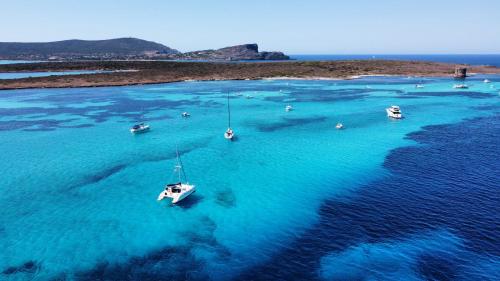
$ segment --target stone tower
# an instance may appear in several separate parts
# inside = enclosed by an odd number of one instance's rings
[[[456,66],[455,69],[454,77],[457,78],[462,79],[466,78],[467,74],[467,68],[462,66]]]

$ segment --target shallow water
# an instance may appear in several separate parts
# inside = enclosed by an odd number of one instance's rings
[[[35,61],[19,60],[0,60],[0,65],[3,64],[10,64],[27,63],[31,63],[42,62],[40,61]]]
[[[0,72],[0,80],[3,79],[18,79],[22,78],[41,77],[51,76],[70,75],[88,74],[105,73],[110,71],[62,71],[60,72],[9,72],[11,73],[4,72]]]
[[[80,280],[262,279],[359,279],[395,280],[406,275],[416,279],[426,279],[423,272],[416,270],[424,254],[440,260],[448,255],[459,256],[456,260],[471,268],[468,272],[434,266],[444,276],[469,276],[474,269],[492,280],[499,275],[494,269],[499,259],[498,231],[491,224],[500,221],[491,218],[490,209],[472,208],[463,202],[469,193],[480,207],[498,201],[498,177],[492,168],[482,175],[467,173],[451,181],[440,181],[438,175],[458,175],[456,167],[424,173],[407,173],[417,166],[426,170],[430,159],[443,159],[443,152],[461,168],[471,162],[476,167],[495,167],[499,157],[470,158],[467,150],[472,146],[479,155],[483,148],[498,152],[498,125],[500,76],[489,76],[493,82],[486,85],[480,76],[468,79],[469,90],[451,89],[455,81],[439,78],[374,77],[348,81],[265,80],[261,81],[191,82],[143,86],[78,89],[44,89],[0,92],[0,140],[3,145],[0,186],[0,249],[0,277],[10,280],[44,280],[57,279]],[[171,181],[176,145],[181,153],[189,181],[197,185],[197,192],[177,207],[155,200],[165,183]],[[461,146],[446,150],[447,144],[470,135],[460,133],[439,134],[443,131],[455,132],[456,127],[443,127],[427,139],[438,141],[438,149],[407,153],[405,149],[433,146],[414,134],[427,125],[462,124],[467,119],[465,132],[476,132],[483,137],[480,141],[465,138]],[[232,121],[237,137],[233,143],[222,138],[227,125],[226,93],[231,93]],[[145,121],[153,127],[149,133],[133,136],[127,130],[137,121]],[[384,109],[393,104],[401,106],[405,119],[388,120]],[[396,211],[384,210],[392,202],[404,199],[409,193],[413,199]],[[375,264],[369,272],[352,270],[358,264]],[[473,179],[473,191],[468,184],[461,187],[459,196],[452,187]],[[399,267],[390,274],[382,270],[395,264]],[[188,110],[192,116],[183,120],[179,114]],[[415,188],[422,181],[435,188]],[[285,104],[293,104],[295,111],[285,112]],[[335,130],[336,122],[344,123],[345,130]],[[417,213],[411,203],[426,207]],[[415,89],[416,82],[425,84],[425,89]],[[396,179],[412,183],[408,185],[391,182]],[[461,223],[447,211],[460,214]],[[468,247],[488,240],[487,246]],[[478,262],[464,261],[472,255]],[[477,222],[478,227],[461,231]],[[359,254],[367,250],[374,255]]]

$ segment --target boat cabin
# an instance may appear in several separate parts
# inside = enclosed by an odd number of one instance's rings
[[[181,193],[181,182],[177,183],[171,184],[167,184],[167,186],[166,190],[171,192],[174,193]]]

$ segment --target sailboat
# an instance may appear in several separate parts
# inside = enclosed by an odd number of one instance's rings
[[[195,192],[195,185],[191,185],[187,182],[187,178],[185,174],[184,170],[182,166],[182,162],[178,150],[176,150],[177,164],[175,167],[175,171],[178,175],[178,182],[176,183],[167,184],[164,191],[161,192],[156,200],[160,201],[166,198],[172,198],[172,203],[175,204],[179,202]],[[185,184],[181,181],[183,176]],[[182,177],[181,176],[182,173]]]
[[[231,128],[231,116],[230,111],[229,96],[229,92],[227,95],[228,114],[228,128],[224,134],[224,137],[227,139],[232,140],[234,137],[234,132]]]

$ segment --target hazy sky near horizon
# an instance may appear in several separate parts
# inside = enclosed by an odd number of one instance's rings
[[[106,39],[120,37],[135,37],[158,42],[181,51],[208,49],[246,43],[258,43],[261,50],[279,50],[291,54],[411,54],[442,53],[500,53],[500,0],[418,0],[413,1],[401,0],[349,0],[344,1],[312,0],[308,1],[290,0],[244,0],[189,0],[177,1],[145,0],[140,1],[124,0],[119,1],[99,0],[0,0],[0,41],[17,42],[50,41],[69,39]]]

